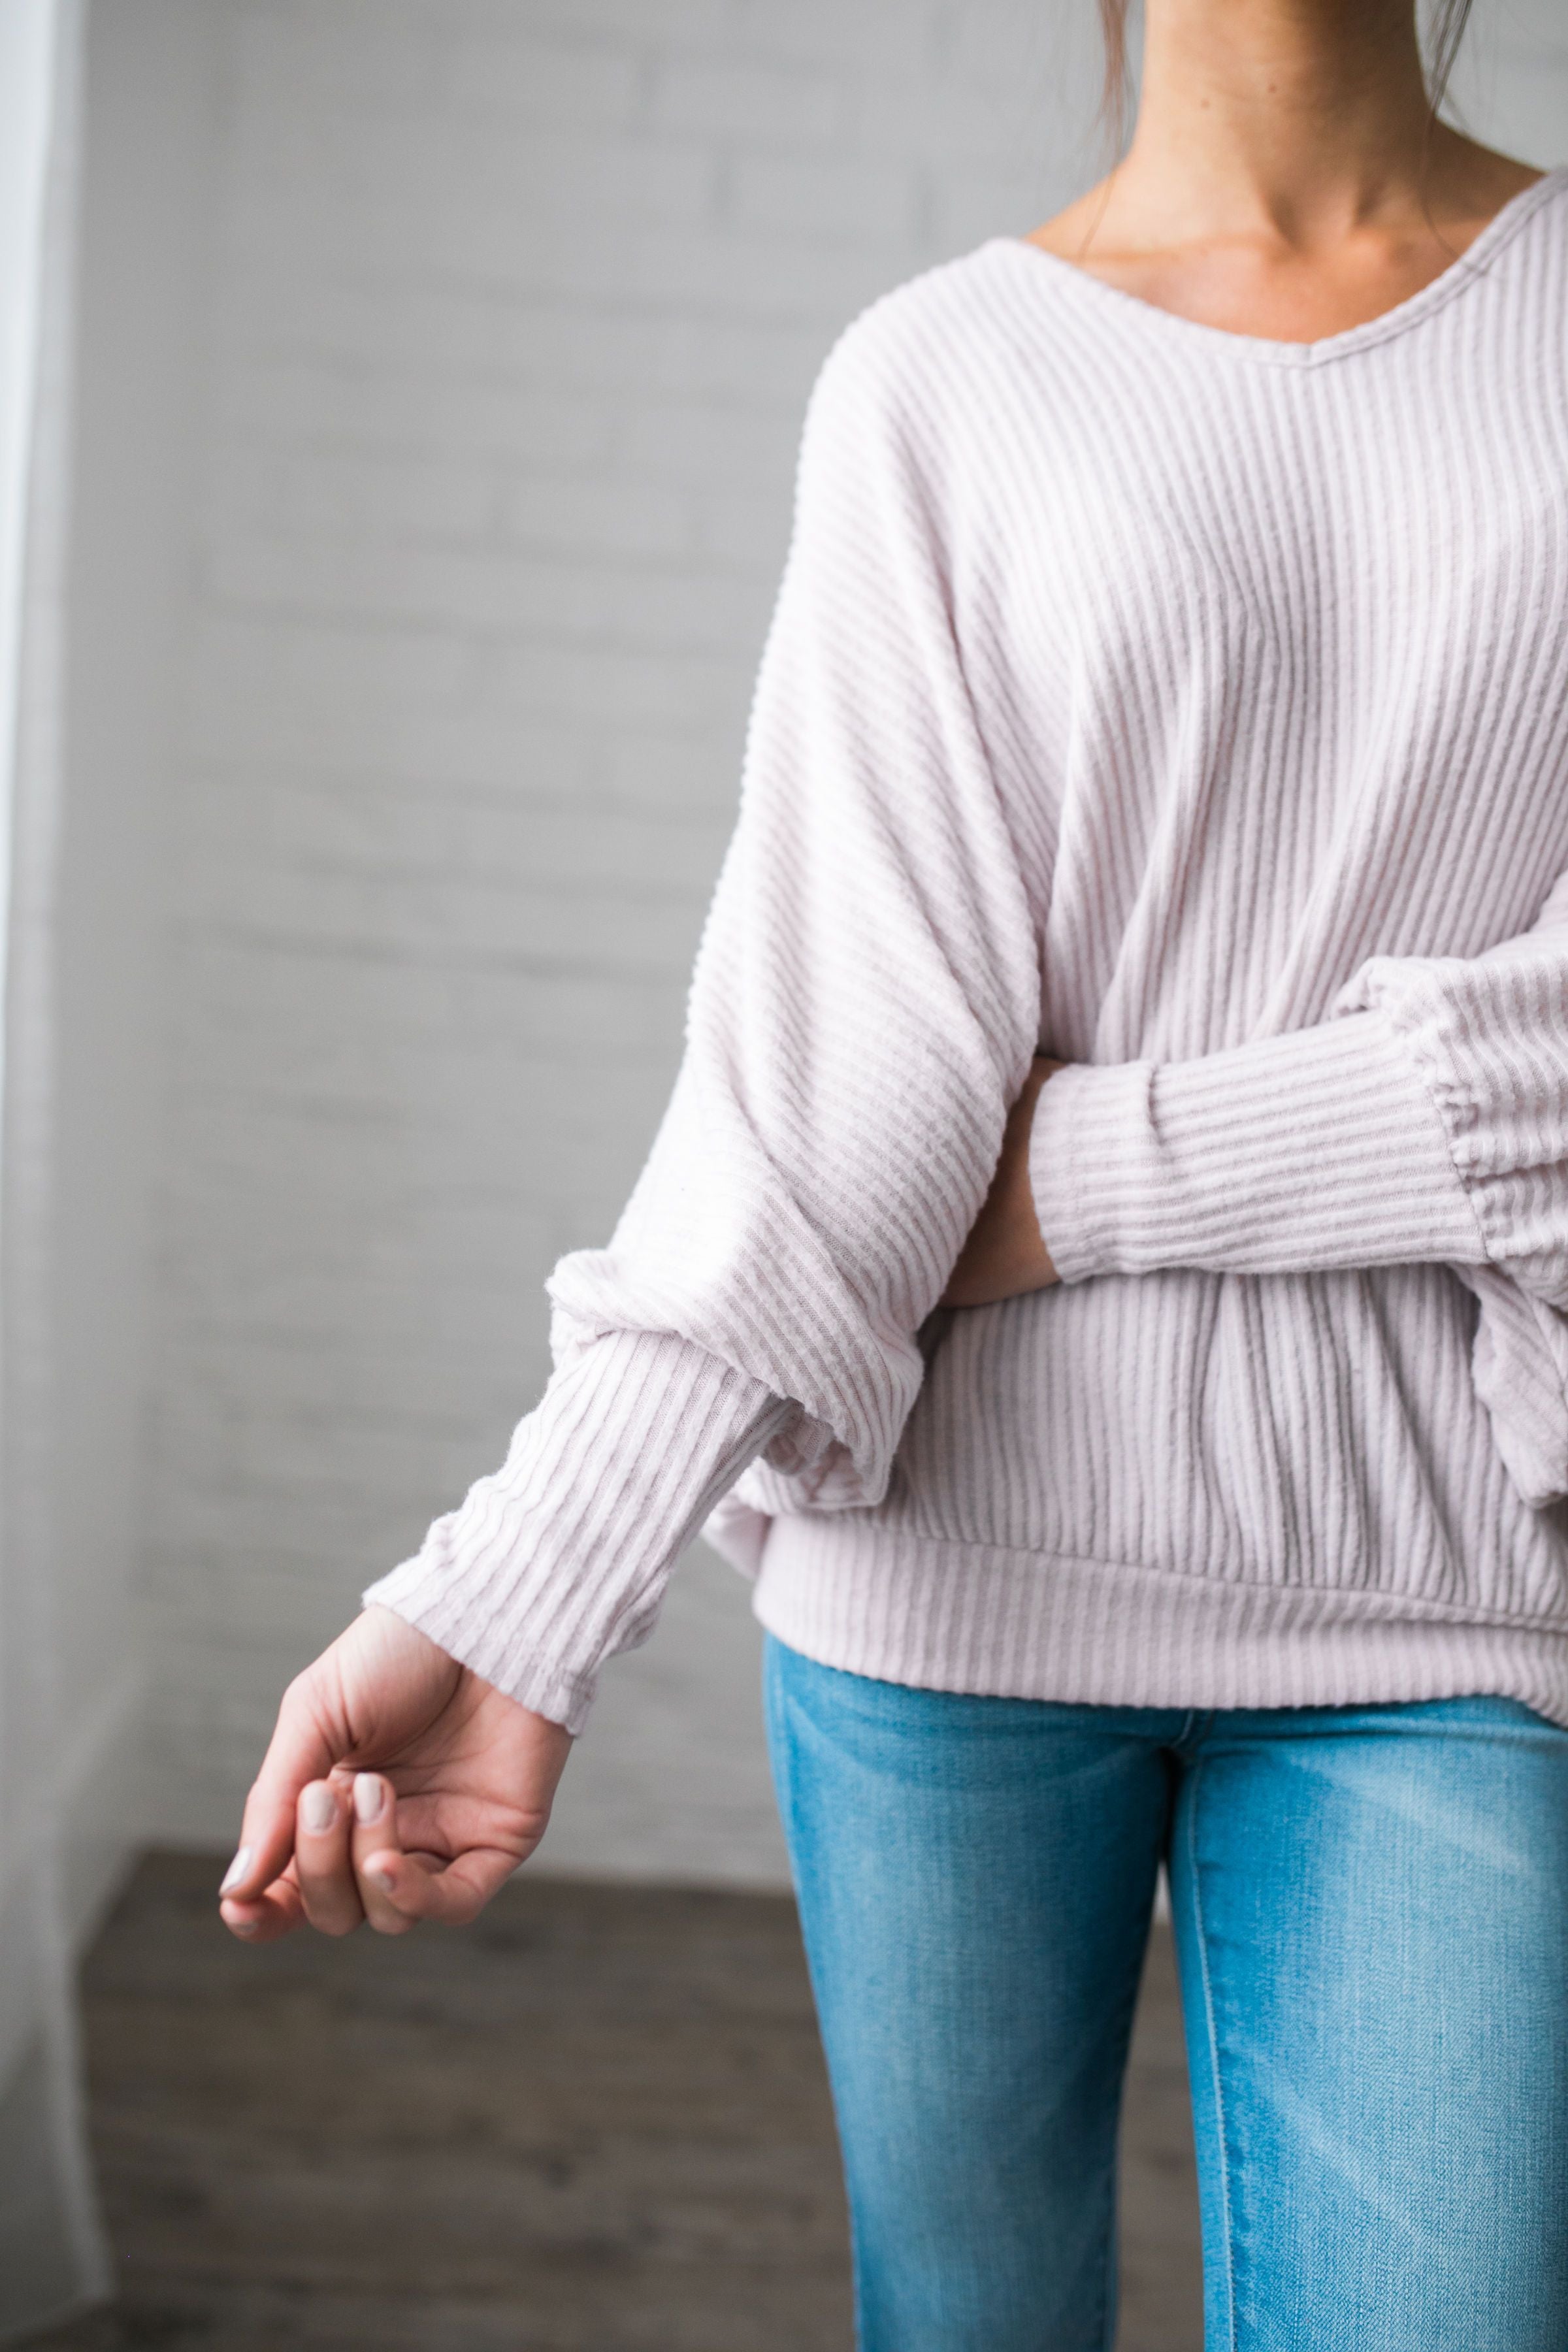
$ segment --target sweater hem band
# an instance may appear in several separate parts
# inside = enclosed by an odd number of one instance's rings
[[[911,1537],[802,1514],[775,1518],[768,1534],[752,1603],[763,1625],[788,1646],[825,1665],[910,1686],[1076,1704],[1201,1707],[1363,1705],[1482,1694],[1512,1696],[1568,1727],[1568,1622],[1492,1616],[1375,1591],[1227,1582],[1076,1559]]]

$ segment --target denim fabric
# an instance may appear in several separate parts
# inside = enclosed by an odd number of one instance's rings
[[[1383,1706],[1189,1713],[976,1697],[903,1687],[819,1666],[769,1638],[765,1666],[769,1738],[839,2125],[854,2234],[862,2352],[1106,2352],[1115,2335],[1115,2137],[1120,2088],[1160,1861],[1168,1861],[1201,2170],[1207,2352],[1568,2352],[1568,1734],[1515,1700],[1480,1696]]]

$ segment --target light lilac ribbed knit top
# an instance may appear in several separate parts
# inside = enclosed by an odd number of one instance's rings
[[[1568,1720],[1568,167],[1519,194],[1436,281],[1379,319],[1309,345],[1233,335],[1155,309],[1014,237],[996,237],[878,300],[839,338],[813,390],[801,451],[794,535],[748,729],[739,816],[697,958],[681,1072],[647,1165],[608,1246],[563,1259],[550,1281],[556,1371],[507,1457],[367,1599],[384,1602],[525,1705],[579,1728],[605,1657],[647,1634],[672,1561],[700,1525],[755,1579],[758,1614],[785,1642],[828,1664],[917,1685],[1092,1702],[1213,1706],[1508,1694]],[[1030,1172],[1059,1286],[984,1309],[936,1307],[994,1172],[1006,1112],[1039,1048],[1068,1062],[1039,1097]]]

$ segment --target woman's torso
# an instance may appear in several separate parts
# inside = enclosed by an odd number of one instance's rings
[[[1514,201],[1463,261],[1394,313],[1317,345],[1265,344],[1153,310],[1014,239],[999,239],[900,293],[910,338],[945,334],[952,348],[952,608],[979,717],[1037,902],[1043,1045],[1068,1061],[1177,1060],[1315,1023],[1367,955],[1471,954],[1532,924],[1568,856],[1568,175],[1558,171]],[[1521,1504],[1503,1472],[1469,1373],[1474,1301],[1442,1265],[1326,1275],[1110,1276],[932,1320],[928,1378],[870,1530],[1240,1582],[1419,1591],[1432,1604],[1512,1617],[1561,1612],[1568,1527]],[[801,1497],[760,1470],[752,1490],[766,1508],[798,1510]]]

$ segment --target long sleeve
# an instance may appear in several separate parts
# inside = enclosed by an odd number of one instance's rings
[[[1390,1013],[1379,1007],[1184,1061],[1068,1065],[1054,1074],[1039,1095],[1030,1137],[1030,1178],[1043,1238],[1063,1281],[1183,1267],[1240,1273],[1293,1272],[1426,1260],[1485,1261],[1481,1230],[1434,1098]]]
[[[1352,975],[1322,1024],[1184,1061],[1068,1066],[1042,1090],[1031,1134],[1030,1175],[1042,1231],[1062,1279],[1187,1265],[1226,1271],[1300,1271],[1427,1260],[1500,1266],[1538,1297],[1568,1307],[1568,936],[1559,887],[1535,928],[1474,958],[1372,956]]]
[[[917,1338],[987,1192],[1005,1120],[1038,1040],[1039,982],[1034,913],[959,656],[950,564],[940,528],[943,438],[876,309],[843,336],[816,383],[803,436],[792,544],[752,708],[738,818],[696,958],[681,1068],[651,1153],[607,1247],[565,1257],[549,1281],[556,1371],[542,1405],[518,1431],[508,1465],[434,1528],[419,1557],[370,1591],[502,1689],[576,1728],[605,1657],[645,1636],[679,1546],[758,1453],[820,1507],[878,1502],[925,1368]]]
[[[794,1409],[745,1375],[670,1334],[620,1332],[601,1339],[555,1371],[538,1407],[519,1424],[503,1466],[475,1483],[460,1507],[434,1522],[417,1556],[370,1587],[363,1599],[389,1607],[523,1705],[576,1732],[585,1722],[604,1660],[643,1641],[654,1622],[668,1569],[734,1478],[789,1419]]]
[[[1372,956],[1352,976],[1321,1024],[1184,1062],[1069,1066],[1053,1076],[1040,1097],[1031,1137],[1031,1180],[1043,1235],[1063,1280],[1185,1266],[1255,1274],[1435,1261],[1451,1264],[1482,1304],[1473,1369],[1511,1475],[1532,1503],[1568,1494],[1568,1325],[1560,1317],[1568,1305],[1568,877],[1530,930],[1471,958]]]

